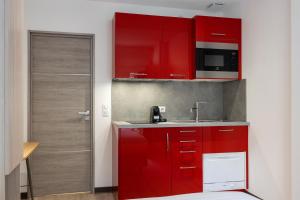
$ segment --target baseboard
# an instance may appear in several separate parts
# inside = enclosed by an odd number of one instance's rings
[[[20,196],[21,196],[21,199],[28,199],[28,193],[26,192],[22,192]]]
[[[96,187],[95,189],[94,187],[94,192],[97,193],[112,192],[113,192],[117,191],[117,187]]]
[[[246,193],[257,198],[261,200],[263,200],[263,199],[253,194],[246,190],[245,189],[245,193]]]

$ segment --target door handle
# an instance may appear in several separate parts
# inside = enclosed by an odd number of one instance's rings
[[[84,119],[86,121],[90,120],[90,110],[86,110],[88,111],[78,112],[78,113],[81,119]]]
[[[90,110],[88,110],[83,112],[79,112],[77,113],[81,116],[89,116],[90,114]]]
[[[167,133],[166,136],[166,144],[167,152],[169,152],[170,148],[169,135],[169,133]]]

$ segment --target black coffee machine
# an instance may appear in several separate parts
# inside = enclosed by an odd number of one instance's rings
[[[165,122],[168,120],[164,118],[163,118],[160,112],[159,106],[153,106],[151,107],[150,118],[150,122],[153,123]]]

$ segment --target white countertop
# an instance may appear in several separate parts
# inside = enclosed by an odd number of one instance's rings
[[[188,122],[164,122],[152,124],[148,123],[143,124],[141,123],[137,124],[133,124],[128,122],[122,121],[112,121],[113,125],[117,128],[156,128],[175,127],[201,127],[220,126],[249,126],[250,124],[249,122],[239,121],[214,121],[198,122],[199,123],[192,122],[194,123]]]

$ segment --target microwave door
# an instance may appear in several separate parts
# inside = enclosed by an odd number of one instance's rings
[[[197,70],[196,74],[197,78],[222,78],[237,79],[238,77],[238,50],[211,49],[197,48],[196,51],[196,68]]]

